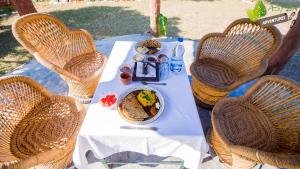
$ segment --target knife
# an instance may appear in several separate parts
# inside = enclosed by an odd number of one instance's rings
[[[147,85],[149,84],[152,85],[150,84],[155,85],[167,85],[167,83],[162,83],[152,82],[148,82],[142,81],[142,84]]]
[[[123,126],[119,127],[122,129],[126,129],[141,130],[151,130],[156,131],[159,129],[156,127],[141,127],[127,126]]]

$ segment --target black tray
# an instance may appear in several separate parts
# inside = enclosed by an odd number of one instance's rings
[[[132,80],[135,81],[153,81],[158,82],[159,80],[159,64],[156,62],[142,62],[148,65],[146,66],[150,66],[155,68],[156,72],[156,77],[137,77],[136,72],[137,74],[137,62],[135,62],[134,67],[133,75]]]

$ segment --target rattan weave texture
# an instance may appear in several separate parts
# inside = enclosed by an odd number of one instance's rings
[[[91,35],[86,31],[82,29],[78,30],[70,30],[61,22],[56,18],[47,14],[35,13],[22,16],[13,23],[12,28],[14,36],[22,45],[26,49],[43,65],[51,70],[56,72],[68,83],[70,95],[80,98],[91,98],[95,91],[99,79],[107,59],[102,53],[96,51],[96,48]]]
[[[38,168],[55,168],[60,169],[65,167],[71,162],[73,149],[75,145],[76,137],[84,118],[84,109],[82,105],[73,98],[64,96],[56,96],[51,94],[42,86],[30,78],[21,76],[0,77],[0,164],[0,168],[19,169],[25,169],[33,167]]]
[[[193,80],[192,85],[194,94],[199,101],[209,105],[213,105],[222,98],[228,95],[228,92],[246,82],[262,75],[265,71],[268,65],[268,59],[278,48],[281,42],[281,33],[273,26],[263,28],[257,23],[252,22],[248,19],[240,19],[229,25],[229,27],[222,33],[212,33],[205,36],[200,40],[200,42],[197,53],[196,60],[190,67]]]
[[[265,163],[282,168],[296,169],[300,167],[300,85],[292,81],[279,76],[265,76],[258,81],[248,90],[244,96],[236,98],[229,98],[223,99],[215,105],[212,114],[212,121],[213,129],[210,138],[210,142],[220,158],[223,161],[238,168],[241,164],[238,160],[234,160],[233,156],[247,160],[251,163]]]

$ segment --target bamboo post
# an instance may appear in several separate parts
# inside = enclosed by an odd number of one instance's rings
[[[153,36],[159,36],[159,21],[160,9],[161,1],[159,0],[150,0],[150,8],[151,12],[150,17],[150,31]]]

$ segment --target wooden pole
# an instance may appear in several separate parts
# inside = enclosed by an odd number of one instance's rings
[[[294,25],[288,32],[284,38],[281,46],[280,47],[271,58],[269,64],[269,66],[266,72],[266,74],[277,74],[283,69],[286,64],[295,54],[300,48],[300,12],[298,12],[298,17],[297,15],[296,21]]]
[[[37,11],[32,2],[32,0],[11,0],[11,2],[15,9],[18,11],[19,15],[21,15],[21,16],[26,14],[33,13],[37,12]]]
[[[151,11],[150,18],[150,31],[153,36],[159,36],[159,19],[160,11],[161,1],[159,0],[150,0],[150,7]]]

